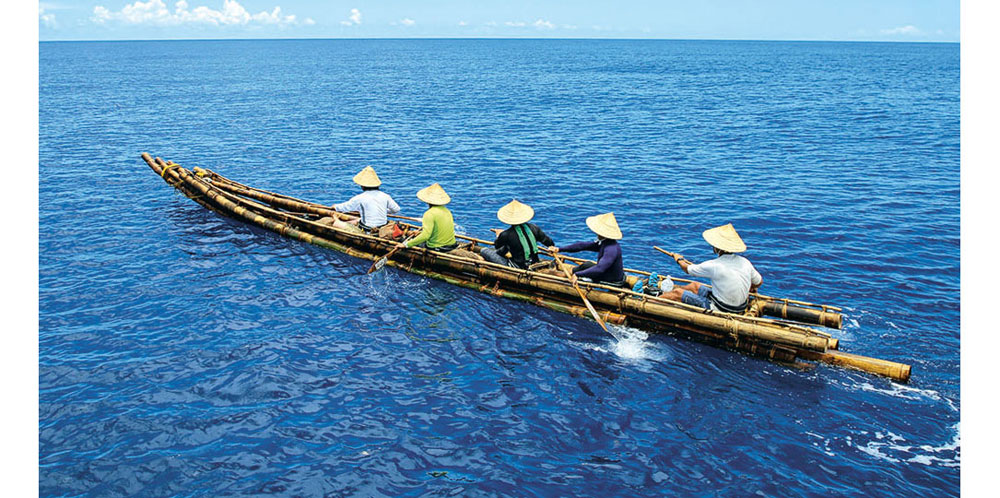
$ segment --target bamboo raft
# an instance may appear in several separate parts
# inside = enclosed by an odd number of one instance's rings
[[[840,308],[752,293],[749,309],[742,315],[709,311],[678,302],[595,283],[579,282],[580,288],[605,322],[656,332],[671,333],[717,346],[786,364],[801,366],[823,363],[859,370],[903,382],[909,381],[911,365],[841,352],[838,339],[815,327],[840,329],[843,319]],[[321,217],[349,217],[323,205],[243,185],[204,168],[190,168],[143,153],[141,157],[155,173],[190,199],[215,212],[299,240],[368,260],[376,260],[390,252],[397,241],[337,228],[315,221]],[[576,316],[591,319],[574,286],[563,276],[513,268],[471,258],[419,248],[410,248],[394,252],[385,264],[412,273],[500,297],[515,299]],[[493,242],[470,237],[456,235],[472,253]],[[392,216],[405,230],[415,230],[420,226],[404,222],[420,220],[403,216]],[[651,274],[626,268],[630,288],[640,278]],[[562,256],[567,262],[580,263],[589,260]],[[691,281],[674,277],[679,282]]]

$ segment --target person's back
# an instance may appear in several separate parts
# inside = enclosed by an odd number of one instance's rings
[[[717,258],[695,265],[680,254],[673,254],[675,261],[685,272],[692,276],[711,279],[711,287],[697,282],[691,282],[683,286],[675,286],[660,297],[711,310],[741,314],[745,312],[748,304],[749,293],[755,291],[763,282],[762,277],[747,258],[735,254],[746,251],[747,247],[731,223],[704,231],[702,236],[713,248]]]
[[[602,238],[596,241],[579,242],[558,248],[559,252],[567,252],[571,253],[583,251],[592,251],[598,253],[596,263],[583,263],[573,268],[574,274],[582,278],[586,278],[592,281],[606,283],[613,283],[617,285],[624,285],[625,279],[621,247],[617,240]]]
[[[450,202],[450,196],[436,183],[417,192],[417,197],[428,204],[428,208],[423,215],[421,233],[409,241],[399,243],[399,247],[411,247],[424,245],[429,249],[444,251],[451,251],[457,247],[452,214],[444,205]]]
[[[717,307],[727,307],[733,309],[743,308],[748,299],[751,287],[761,284],[762,278],[749,260],[736,254],[726,253],[714,259],[698,264],[689,265],[686,272],[691,276],[707,278],[711,280],[712,290],[711,294]],[[717,306],[721,300],[722,306]]]
[[[552,239],[547,235],[536,225],[528,222],[534,217],[534,210],[528,205],[514,199],[497,211],[497,219],[511,226],[505,230],[491,229],[497,236],[492,247],[485,246],[480,249],[479,255],[489,262],[521,269],[528,269],[530,265],[539,262],[537,244],[553,245]]]
[[[371,229],[380,227],[388,223],[387,215],[398,213],[400,208],[390,195],[375,188],[367,188],[361,193],[356,195],[346,202],[334,205],[334,209],[341,212],[358,211],[362,228]]]
[[[542,244],[549,247],[554,244],[551,238],[536,225],[530,222],[512,226],[498,235],[494,244],[495,251],[501,255],[510,254],[509,262],[514,267],[525,269],[531,264],[539,263],[537,244]]]
[[[573,268],[573,280],[578,277],[609,285],[623,287],[627,282],[623,267],[622,251],[618,240],[622,238],[622,233],[612,212],[595,216],[588,217],[586,221],[587,225],[598,237],[598,241],[580,242],[561,247],[549,247],[550,252],[568,252],[591,251],[599,252],[596,263],[585,262]]]
[[[427,248],[434,249],[456,245],[453,216],[451,212],[444,205],[431,205],[425,212],[422,218],[423,232],[409,244],[410,247],[424,243],[426,243]]]
[[[372,166],[367,166],[353,178],[353,181],[361,187],[363,191],[345,202],[333,205],[332,209],[339,212],[358,212],[360,217],[352,219],[347,223],[359,225],[360,230],[373,231],[388,223],[387,215],[400,212],[400,206],[393,200],[391,196],[379,190],[381,181]],[[328,219],[336,226],[344,227],[345,223],[330,217],[319,220],[323,222]]]

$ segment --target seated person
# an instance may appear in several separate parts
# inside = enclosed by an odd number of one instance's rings
[[[399,205],[393,200],[391,196],[379,190],[381,182],[373,168],[368,165],[352,179],[357,184],[363,189],[362,193],[356,195],[346,202],[333,205],[332,209],[339,212],[357,211],[360,217],[344,221],[329,217],[322,218],[319,222],[332,225],[337,228],[350,229],[355,226],[366,232],[377,232],[379,228],[388,223],[387,214],[394,214],[400,211]]]
[[[403,248],[408,247],[422,246],[432,250],[446,252],[454,250],[458,247],[455,237],[453,216],[450,211],[444,206],[450,202],[450,197],[437,182],[417,192],[417,197],[429,205],[422,217],[422,227],[419,235],[408,241],[398,243],[397,247]]]
[[[486,261],[521,269],[526,269],[531,265],[539,262],[537,245],[553,246],[554,242],[537,225],[527,222],[533,218],[534,212],[532,208],[516,200],[513,200],[498,211],[497,216],[499,220],[512,226],[505,230],[493,229],[497,234],[493,247],[481,247],[480,254]],[[510,258],[505,257],[509,252]]]
[[[717,258],[698,264],[693,264],[678,253],[674,259],[685,272],[692,276],[710,278],[711,287],[695,282],[675,288],[659,297],[682,302],[710,310],[741,314],[745,312],[748,305],[749,292],[755,292],[762,284],[762,277],[747,259],[736,254],[746,250],[746,245],[735,230],[732,223],[704,231],[703,238],[712,246]]]
[[[597,241],[575,243],[564,247],[550,247],[549,251],[554,253],[563,252],[596,251],[598,255],[596,263],[584,263],[574,267],[571,282],[575,285],[578,278],[593,282],[612,286],[625,287],[627,284],[623,268],[623,261],[621,249],[618,240],[622,238],[622,233],[612,212],[586,218],[586,224],[598,237]]]

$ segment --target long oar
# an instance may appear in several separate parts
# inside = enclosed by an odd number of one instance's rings
[[[374,262],[367,272],[369,274],[379,270],[384,267],[389,258],[394,254],[402,247],[396,246],[389,252],[384,256]],[[403,242],[407,242],[412,239],[417,235],[413,235],[415,236],[407,239]]]
[[[571,282],[579,294],[583,302],[599,325],[607,332],[608,329],[604,321],[586,297],[582,290],[577,283],[573,283],[572,274],[568,267],[563,263],[558,253],[551,253],[552,256],[557,264]]]
[[[676,253],[668,251],[656,246],[652,246],[655,247],[653,248],[667,255],[676,260],[677,258],[681,256],[679,253]]]

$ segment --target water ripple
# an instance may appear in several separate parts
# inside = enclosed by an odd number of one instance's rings
[[[391,496],[444,495],[529,496],[750,495],[952,495],[959,491],[959,62],[958,45],[748,42],[469,40],[284,40],[280,41],[42,43],[39,48],[39,490],[43,496]],[[845,328],[834,332],[846,350],[914,364],[913,382],[906,386],[832,367],[794,369],[668,336],[619,327],[609,335],[592,322],[432,281],[389,268],[366,276],[367,263],[226,219],[172,192],[137,159],[141,151],[218,171],[248,184],[328,203],[345,199],[355,171],[371,163],[408,215],[420,215],[417,189],[438,181],[452,194],[455,219],[467,234],[487,237],[498,208],[514,197],[535,206],[536,219],[559,244],[586,239],[585,216],[614,210],[621,224],[627,266],[677,275],[675,264],[649,248],[659,244],[699,261],[712,256],[699,234],[711,226],[733,221],[750,247],[749,256],[765,276],[765,292],[846,307]]]

